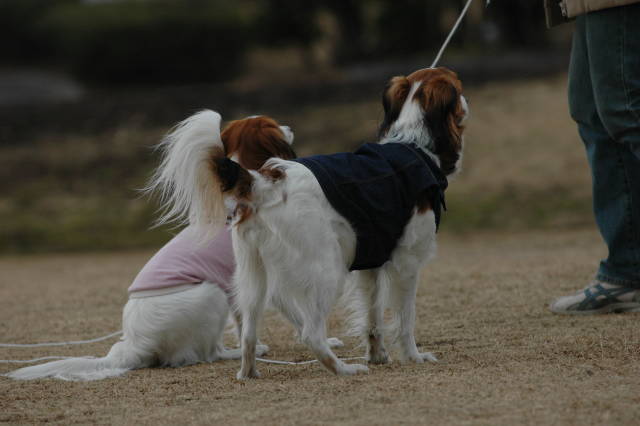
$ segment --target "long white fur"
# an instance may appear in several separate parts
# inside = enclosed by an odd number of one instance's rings
[[[313,347],[314,353],[320,362],[326,364],[328,359],[337,365],[344,365],[340,372],[367,370],[365,366],[358,364],[348,365],[337,359],[330,349],[326,338],[325,319],[340,291],[340,275],[346,275],[345,261],[353,256],[355,236],[345,219],[332,210],[313,175],[303,166],[297,163],[281,160],[270,160],[267,165],[286,168],[287,176],[283,185],[273,184],[254,173],[255,216],[241,225],[233,227],[234,252],[237,264],[235,282],[241,285],[236,287],[238,304],[241,308],[243,317],[242,345],[253,354],[255,346],[250,343],[257,339],[257,324],[264,306],[268,303],[279,309],[295,327],[302,342]],[[341,248],[338,242],[341,238],[336,231],[347,235],[343,242],[347,247]],[[287,214],[282,214],[282,205],[287,205]],[[316,280],[319,276],[324,278],[321,286]],[[254,364],[250,376],[257,375]]]
[[[182,225],[188,224],[198,229],[203,237],[212,236],[225,224],[226,213],[219,189],[219,183],[211,173],[210,164],[211,152],[215,149],[225,150],[220,135],[221,116],[216,112],[209,110],[203,110],[181,122],[170,132],[158,146],[163,152],[162,162],[145,190],[149,192],[157,192],[160,196],[163,212],[156,222],[159,225],[172,222]],[[197,212],[204,211],[214,212],[212,215],[204,216]]]

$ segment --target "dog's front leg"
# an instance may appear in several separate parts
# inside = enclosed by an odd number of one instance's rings
[[[415,304],[418,281],[418,272],[412,273],[396,270],[390,271],[391,283],[391,302],[394,313],[399,321],[399,327],[397,339],[400,347],[401,360],[404,362],[412,362],[421,363],[425,361],[438,362],[433,354],[429,352],[422,353],[418,351],[414,336],[416,315],[415,310]]]

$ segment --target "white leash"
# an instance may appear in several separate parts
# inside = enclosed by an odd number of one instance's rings
[[[122,334],[122,330],[103,336],[91,339],[74,341],[60,342],[50,342],[42,343],[24,344],[4,343],[0,343],[0,347],[11,348],[22,348],[45,347],[73,345],[88,344],[103,341]],[[0,363],[10,363],[23,364],[34,363],[42,361],[67,359],[74,358],[95,358],[90,356],[77,357],[61,356],[47,356],[25,360],[0,360]]]
[[[0,343],[0,347],[15,348],[38,347],[62,346],[69,345],[75,345],[93,343],[109,339],[122,334],[122,330],[100,337],[92,339],[86,340],[73,341],[63,342],[50,342],[44,343],[24,344]]]
[[[76,358],[93,359],[96,357],[90,356],[75,357],[63,356],[46,356],[44,357],[36,358],[28,360],[0,360],[0,363],[11,363],[24,364],[50,360],[59,360]]]
[[[103,336],[92,339],[75,341],[61,342],[55,342],[24,344],[0,343],[0,347],[15,348],[45,347],[54,346],[76,345],[93,343],[103,341],[122,334],[122,330]],[[47,356],[25,360],[0,360],[0,363],[12,363],[23,364],[34,363],[42,361],[67,359],[76,358],[85,358],[89,359],[94,357],[88,356],[80,357],[58,356]],[[318,359],[297,362],[291,361],[285,361],[261,358],[256,358],[256,360],[261,362],[282,365],[304,365],[318,362]],[[364,359],[366,357],[352,357],[348,358],[339,358],[340,360],[345,361]]]
[[[37,358],[25,360],[0,360],[0,363],[10,363],[23,364],[34,363],[42,361],[55,360],[60,360],[76,358],[92,359],[96,357],[90,356],[77,357],[61,356],[46,356]],[[256,358],[256,360],[261,362],[266,363],[281,365],[305,365],[314,363],[319,362],[317,359],[297,362],[291,361],[286,361],[276,360],[261,358]],[[343,361],[361,360],[367,359],[364,357],[350,357],[346,358],[337,358]]]
[[[297,362],[289,361],[285,361],[275,360],[260,358],[256,358],[256,360],[261,362],[274,364],[285,365],[304,365],[319,362],[317,359]],[[346,358],[337,358],[342,361],[358,360],[362,360],[367,359],[364,357],[350,357]]]
[[[430,68],[435,68],[453,36],[457,30],[473,0],[468,0],[461,13],[441,48],[432,64]],[[489,5],[491,0],[487,0],[486,3],[487,7]]]

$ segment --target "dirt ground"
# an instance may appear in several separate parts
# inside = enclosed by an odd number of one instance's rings
[[[426,269],[417,300],[418,321],[416,337],[423,349],[435,352],[440,364],[372,366],[369,375],[345,378],[331,376],[317,364],[302,366],[259,365],[263,378],[244,382],[236,381],[237,360],[173,369],[143,369],[115,379],[83,383],[52,380],[17,382],[0,377],[0,423],[115,424],[312,424],[488,424],[636,424],[640,418],[640,334],[637,314],[615,315],[581,318],[554,316],[545,307],[552,297],[572,291],[585,284],[604,253],[596,232],[575,230],[562,232],[476,233],[464,236],[441,234],[439,258]],[[127,285],[151,252],[125,252],[121,253],[15,257],[0,257],[0,341],[18,343],[86,339],[118,330]],[[302,361],[311,357],[307,348],[293,341],[291,327],[275,314],[268,314],[261,338],[271,346],[270,358]],[[34,349],[0,349],[0,359],[23,359],[49,355],[104,355],[112,341],[80,346]],[[363,351],[354,339],[345,338],[347,346],[338,352],[340,356],[359,356]],[[330,334],[341,336],[341,314],[332,317]],[[16,365],[0,364],[0,374],[15,369]]]

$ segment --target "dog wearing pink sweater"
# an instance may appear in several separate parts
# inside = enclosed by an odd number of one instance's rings
[[[226,349],[223,344],[223,335],[229,312],[234,312],[232,281],[235,265],[230,231],[225,224],[203,223],[186,223],[186,227],[155,254],[141,270],[129,288],[129,299],[123,310],[123,335],[104,358],[72,358],[19,369],[7,375],[12,378],[24,380],[51,377],[66,380],[95,380],[121,375],[129,370],[150,367],[176,367],[219,360],[236,359],[241,355],[239,349]],[[289,159],[296,158],[292,148],[293,134],[287,126],[281,126],[268,116],[257,116],[231,122],[221,134],[220,128],[221,118],[217,112],[205,110],[186,119],[173,129],[160,145],[164,153],[161,165],[152,179],[151,191],[163,180],[193,180],[191,161],[208,161],[213,154],[220,152],[247,168],[258,169],[271,157]],[[166,176],[167,164],[184,164],[179,175]],[[257,354],[264,354],[269,348],[265,345],[258,345]],[[160,221],[167,220],[173,213],[168,210]],[[239,314],[234,316],[239,330]]]

